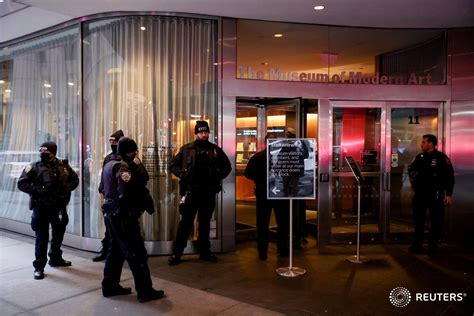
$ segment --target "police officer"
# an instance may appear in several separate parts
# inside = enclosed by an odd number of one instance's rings
[[[120,286],[120,277],[124,260],[126,259],[133,274],[137,295],[137,299],[142,302],[163,298],[164,292],[160,290],[155,290],[152,286],[152,282],[147,261],[148,257],[141,233],[139,219],[145,209],[149,214],[154,212],[149,205],[144,203],[148,178],[148,174],[142,164],[137,165],[134,161],[137,151],[137,145],[134,140],[123,136],[118,142],[118,152],[120,156],[115,156],[105,165],[102,175],[104,183],[104,192],[105,198],[103,207],[106,226],[109,232],[110,246],[106,257],[104,269],[104,277],[102,283],[102,292],[104,297],[131,294],[131,289]]]
[[[277,252],[282,256],[288,255],[288,243],[289,231],[288,220],[289,204],[287,200],[271,200],[267,199],[267,172],[268,168],[267,159],[267,148],[253,155],[248,162],[245,171],[245,177],[254,181],[255,185],[256,204],[257,242],[258,256],[260,260],[266,260],[269,241],[269,226],[272,209],[274,210],[276,222],[278,226],[277,233]],[[274,134],[268,133],[265,139],[276,138]]]
[[[124,136],[123,130],[117,130],[109,137],[109,141],[111,148],[112,152],[107,155],[104,159],[102,169],[103,169],[106,164],[113,159],[118,156],[117,148],[119,139]],[[102,246],[101,250],[98,256],[97,256],[92,259],[95,262],[103,261],[106,257],[109,245],[109,240],[108,235],[107,226],[105,226],[105,233],[104,237],[101,242]],[[104,189],[102,175],[101,178],[98,190],[100,194],[104,195]]]
[[[30,195],[30,209],[33,211],[32,215],[31,226],[36,235],[35,248],[35,260],[33,261],[34,271],[34,279],[44,279],[44,268],[47,262],[47,252],[49,236],[49,226],[51,223],[52,231],[52,239],[49,254],[49,265],[53,267],[71,266],[71,262],[63,259],[61,249],[60,249],[68,222],[69,221],[66,207],[70,200],[71,192],[78,186],[79,182],[78,176],[69,165],[67,160],[60,160],[56,158],[57,146],[54,142],[49,141],[42,144],[39,149],[41,160],[30,164],[23,171],[18,181],[18,188],[22,191]]]
[[[221,148],[216,145],[209,142],[209,124],[205,121],[197,121],[195,127],[195,131],[196,138],[194,142],[184,145],[170,163],[170,169],[173,174],[181,179],[179,183],[180,189],[181,203],[179,207],[179,211],[181,215],[181,220],[178,225],[176,240],[173,244],[173,254],[169,259],[169,265],[176,265],[180,263],[183,252],[194,223],[194,219],[197,212],[199,225],[198,232],[198,241],[200,253],[200,259],[211,262],[217,262],[217,257],[212,254],[210,250],[209,234],[210,230],[210,222],[215,206],[216,194],[222,190],[221,181],[231,172],[231,165],[228,158]]]
[[[429,209],[430,213],[431,228],[430,229],[428,255],[433,256],[437,256],[438,252],[438,244],[443,232],[444,206],[451,205],[454,185],[455,184],[453,167],[450,160],[444,153],[440,152],[436,149],[437,143],[437,139],[435,135],[427,134],[423,136],[421,145],[422,153],[418,154],[410,165],[408,170],[411,182],[414,189],[414,196],[412,201],[413,209],[415,230],[413,243],[408,250],[412,253],[425,253],[425,249],[422,246],[424,238],[424,233],[426,213],[426,209]]]

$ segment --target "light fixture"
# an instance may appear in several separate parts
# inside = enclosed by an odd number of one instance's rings
[[[279,38],[283,37],[283,34],[279,33],[277,33],[273,35],[275,36],[273,37]]]
[[[0,84],[3,84],[4,82],[4,80],[0,80]]]
[[[12,91],[10,89],[6,89],[5,91],[6,93],[10,93]]]
[[[51,84],[45,83],[43,86],[47,88],[51,88]]]
[[[323,10],[325,7],[321,5],[318,5],[314,7],[314,10]]]
[[[70,86],[74,86],[74,83],[72,82],[68,82],[69,87]]]
[[[142,26],[139,28],[143,31],[146,30],[146,27]]]

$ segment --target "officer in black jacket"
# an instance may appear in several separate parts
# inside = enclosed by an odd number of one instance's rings
[[[109,137],[109,141],[111,148],[112,152],[107,155],[104,159],[102,169],[103,170],[106,164],[110,161],[114,159],[119,155],[117,150],[118,144],[119,139],[124,136],[123,130],[117,130]],[[104,237],[101,242],[102,246],[101,250],[98,256],[97,256],[92,259],[95,263],[104,260],[106,257],[109,245],[109,239],[108,235],[107,226],[105,226],[105,233]],[[104,188],[102,174],[98,190],[100,194],[104,195]]]
[[[105,198],[103,207],[105,221],[109,234],[110,247],[106,257],[104,269],[104,277],[102,283],[102,292],[104,297],[131,294],[131,289],[120,286],[120,277],[124,260],[127,260],[133,275],[137,294],[137,298],[140,302],[144,302],[161,298],[165,293],[161,290],[155,290],[152,286],[152,282],[147,261],[148,257],[141,232],[139,218],[145,210],[151,214],[155,210],[148,204],[143,202],[152,199],[145,196],[148,192],[146,185],[149,178],[146,170],[142,164],[137,165],[134,161],[138,149],[134,140],[123,136],[118,142],[118,152],[120,156],[113,157],[105,166],[102,174]]]
[[[429,209],[431,225],[429,239],[428,255],[435,256],[438,254],[438,244],[443,233],[444,207],[452,204],[452,197],[455,180],[453,167],[450,160],[444,153],[440,152],[436,149],[437,143],[437,138],[432,134],[423,135],[423,139],[421,145],[422,153],[418,154],[410,165],[408,170],[411,182],[415,193],[412,202],[413,207],[415,232],[413,243],[408,250],[412,253],[424,253],[423,243],[426,213],[426,209]]]
[[[170,169],[173,174],[181,179],[179,183],[180,189],[181,203],[179,207],[179,211],[182,217],[178,227],[176,239],[173,245],[173,254],[169,259],[169,265],[176,265],[180,263],[183,252],[194,223],[194,219],[197,212],[199,225],[198,232],[198,240],[201,259],[210,262],[217,262],[217,257],[212,254],[210,250],[209,234],[210,230],[210,222],[215,206],[216,194],[222,190],[221,181],[231,172],[231,165],[228,158],[221,148],[216,145],[209,142],[209,124],[205,121],[197,121],[195,128],[196,140],[181,147],[178,153],[172,160],[170,164]]]
[[[79,182],[78,176],[69,165],[67,160],[60,160],[56,158],[57,146],[54,142],[49,141],[42,144],[39,150],[40,154],[41,160],[30,164],[23,171],[18,181],[18,188],[22,191],[30,195],[30,208],[33,212],[32,215],[31,226],[36,235],[35,248],[35,258],[33,265],[35,269],[34,274],[34,279],[44,279],[44,268],[47,262],[47,252],[49,236],[49,226],[51,223],[52,231],[52,236],[51,245],[49,253],[49,265],[53,267],[67,266],[71,266],[71,262],[63,259],[61,249],[60,249],[69,219],[67,214],[66,207],[70,200],[71,192],[78,186]]]
[[[277,252],[282,256],[288,255],[289,223],[288,225],[289,202],[286,200],[271,200],[267,199],[267,172],[268,168],[267,149],[258,152],[251,157],[245,169],[245,177],[255,182],[256,208],[257,236],[257,242],[258,256],[260,260],[266,260],[269,241],[269,226],[272,209],[274,210],[275,218],[278,226],[277,235]],[[268,133],[265,139],[272,138],[277,138],[274,134]]]

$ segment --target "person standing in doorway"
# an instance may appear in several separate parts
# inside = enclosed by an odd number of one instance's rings
[[[209,142],[209,124],[205,121],[197,121],[194,130],[196,137],[195,141],[187,144],[180,148],[179,152],[173,158],[170,164],[170,169],[172,173],[180,179],[179,185],[180,189],[181,203],[179,207],[179,211],[181,215],[181,221],[179,222],[176,239],[173,244],[173,253],[169,260],[169,265],[175,265],[179,264],[188,240],[197,212],[199,225],[198,232],[198,239],[200,255],[200,259],[209,262],[217,262],[217,257],[212,254],[210,248],[209,234],[210,230],[210,223],[216,202],[216,194],[222,190],[221,182],[231,171],[231,165],[227,156],[221,148],[213,143]]]
[[[69,219],[67,212],[66,207],[70,200],[71,192],[78,186],[79,182],[77,174],[69,165],[67,160],[61,160],[56,158],[57,146],[53,141],[47,141],[41,145],[39,149],[41,160],[30,164],[23,171],[18,181],[18,189],[30,195],[30,208],[33,212],[31,222],[31,226],[36,235],[35,248],[35,260],[33,261],[34,271],[34,279],[44,279],[44,268],[47,262],[47,253],[49,237],[49,227],[51,224],[52,232],[52,236],[49,254],[49,265],[53,267],[62,267],[71,266],[71,262],[63,259],[62,255],[61,246]]]
[[[117,150],[119,139],[124,136],[123,130],[117,130],[109,137],[109,141],[111,148],[112,152],[107,155],[104,159],[102,169],[103,170],[105,166],[108,162],[117,158],[118,154]],[[109,245],[109,240],[107,226],[105,225],[105,232],[104,237],[101,242],[102,243],[102,247],[98,256],[94,257],[91,261],[97,262],[105,260],[107,253]],[[100,194],[104,195],[104,188],[103,179],[101,173],[101,178],[98,190]],[[105,223],[105,218],[103,222]]]
[[[260,260],[266,260],[269,242],[269,226],[272,209],[274,210],[275,218],[278,226],[277,233],[277,252],[282,256],[286,256],[289,252],[288,248],[289,228],[288,220],[289,208],[289,204],[288,200],[273,200],[267,199],[267,172],[268,168],[267,149],[258,152],[251,157],[245,169],[245,177],[255,182],[256,208],[257,236],[257,242],[258,256]],[[264,140],[276,138],[275,134],[268,133]]]
[[[443,234],[444,218],[444,207],[452,204],[452,195],[455,182],[453,166],[449,158],[444,153],[437,151],[437,140],[436,136],[429,134],[423,135],[421,146],[422,152],[415,157],[408,170],[410,179],[414,190],[414,195],[412,200],[414,221],[414,230],[415,230],[413,243],[409,249],[410,253],[426,253],[423,247],[426,210],[429,209],[431,225],[429,237],[428,250],[428,255],[433,257],[438,255],[438,243]]]

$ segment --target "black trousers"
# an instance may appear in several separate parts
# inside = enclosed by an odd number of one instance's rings
[[[424,235],[426,216],[426,211],[428,208],[430,215],[430,219],[431,225],[429,233],[429,249],[436,250],[440,239],[443,235],[444,215],[444,206],[443,202],[444,198],[443,196],[438,196],[415,194],[412,201],[414,222],[414,239],[413,246],[422,246],[424,239]]]
[[[260,255],[266,255],[267,253],[269,241],[269,226],[272,210],[273,208],[278,228],[277,235],[277,249],[279,253],[284,253],[288,251],[289,227],[289,204],[288,200],[268,200],[266,197],[266,192],[256,192],[257,204],[257,247]]]
[[[135,288],[138,295],[152,291],[152,283],[148,263],[147,264],[148,256],[141,233],[139,218],[135,216],[122,215],[122,214],[112,216],[104,212],[104,218],[109,234],[109,247],[105,262],[104,271],[104,277],[102,283],[102,288],[114,290],[119,286],[122,269],[124,261],[127,260],[129,266],[132,272],[135,284]]]
[[[105,216],[104,215],[105,233],[104,238],[101,240],[102,246],[100,253],[105,256],[107,253],[109,246],[109,234],[105,218]]]
[[[209,241],[210,223],[216,202],[216,194],[211,192],[204,192],[200,193],[192,193],[186,197],[185,202],[179,205],[179,211],[181,215],[181,219],[178,225],[176,240],[173,244],[173,253],[178,256],[182,255],[185,247],[186,247],[189,236],[193,227],[195,216],[198,215],[198,242],[200,253],[204,255],[210,253],[211,246]]]
[[[43,270],[47,262],[47,253],[49,237],[49,226],[51,223],[52,234],[50,250],[48,254],[51,261],[57,261],[62,259],[62,253],[61,246],[69,219],[66,210],[66,206],[60,207],[42,208],[38,207],[33,209],[31,224],[32,229],[35,233],[36,237],[35,244],[35,259],[33,263],[34,268],[38,270]]]

